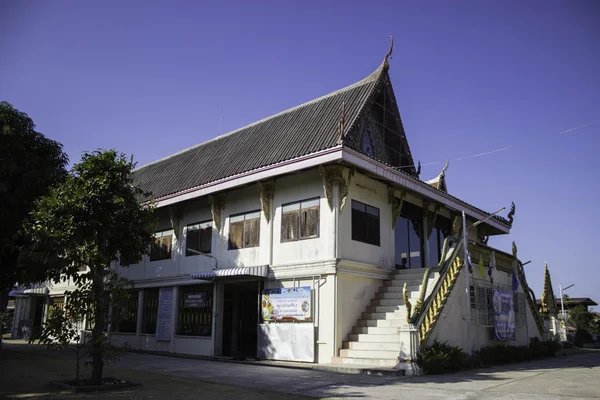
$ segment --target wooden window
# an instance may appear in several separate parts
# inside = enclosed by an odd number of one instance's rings
[[[159,301],[159,288],[154,288],[150,289],[144,289],[143,303],[142,308],[142,322],[141,333],[148,334],[155,334],[156,332],[157,317]]]
[[[380,245],[380,213],[379,209],[354,200],[352,200],[352,240],[358,241],[378,246]]]
[[[112,321],[112,331],[117,332],[122,332],[135,333],[137,329],[138,306],[139,292],[137,291],[130,291],[122,298],[115,301],[113,306]]]
[[[49,306],[50,310],[64,310],[65,299],[64,295],[59,297],[51,297]]]
[[[180,287],[178,303],[178,313],[176,334],[190,336],[211,336],[212,332],[212,286],[208,285],[198,285],[196,286],[184,286]]]
[[[229,249],[238,249],[242,248],[255,247],[259,246],[260,238],[260,211],[257,211],[239,215],[230,216],[229,241]]]
[[[300,239],[304,239],[315,238],[319,236],[320,212],[320,199],[316,198],[283,205],[282,210],[281,242],[285,242],[296,241]]]
[[[195,224],[188,225],[186,231],[186,256],[192,256],[211,252],[212,232],[212,220]]]
[[[166,231],[157,232],[153,243],[151,247],[150,257],[150,261],[153,261],[171,259],[173,230],[164,230]]]

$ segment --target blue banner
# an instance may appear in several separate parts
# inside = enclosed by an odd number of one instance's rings
[[[496,339],[508,341],[511,340],[515,340],[515,326],[514,301],[513,292],[506,289],[496,288],[493,295],[494,323]]]

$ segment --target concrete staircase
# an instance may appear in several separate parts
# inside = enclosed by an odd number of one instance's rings
[[[389,279],[384,282],[361,317],[343,343],[339,353],[339,357],[334,357],[333,363],[359,365],[377,368],[392,368],[397,365],[400,348],[400,338],[399,329],[408,325],[407,318],[407,313],[403,298],[403,287],[406,282],[410,302],[414,306],[419,296],[425,269],[415,269],[411,270],[397,270],[393,272]],[[432,289],[439,274],[431,272],[428,284],[428,291]]]

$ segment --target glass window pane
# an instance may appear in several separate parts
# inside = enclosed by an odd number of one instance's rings
[[[260,219],[258,218],[249,220],[247,219],[244,223],[244,228],[243,226],[244,234],[244,247],[254,247],[259,246],[260,226]]]
[[[299,211],[285,212],[282,217],[281,236],[281,241],[285,242],[298,240],[299,218]]]
[[[315,198],[317,199],[306,200],[301,203],[302,208],[306,208],[317,207],[320,205],[320,200],[319,198]]]
[[[365,209],[366,205],[357,201],[353,200],[352,201],[352,209],[358,210],[364,212],[365,212]]]
[[[245,215],[245,220],[255,219],[259,219],[260,217],[260,211],[256,211],[256,212],[249,213]]]
[[[236,222],[243,221],[244,219],[244,215],[238,215],[236,216],[231,216],[230,219],[230,223],[234,223]]]
[[[302,238],[317,237],[319,234],[319,215],[320,209],[317,207],[313,207],[315,208],[303,209],[301,213],[300,234]]]
[[[239,222],[235,222],[230,224],[229,237],[229,249],[238,249],[243,247],[243,240],[244,220]]]
[[[295,203],[291,204],[288,204],[283,206],[282,208],[282,212],[285,213],[291,211],[295,211],[300,209],[300,203]]]

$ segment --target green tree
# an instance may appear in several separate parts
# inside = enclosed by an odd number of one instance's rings
[[[588,331],[593,330],[594,319],[595,319],[593,314],[587,310],[587,308],[581,305],[579,305],[570,310],[568,315],[569,319],[576,329],[584,329]]]
[[[39,274],[32,274],[33,269],[19,269],[17,261],[20,250],[24,245],[23,222],[32,209],[35,199],[48,193],[50,187],[62,181],[66,174],[67,156],[63,153],[61,144],[46,137],[35,130],[35,124],[26,114],[17,110],[9,103],[2,101],[0,105],[0,264],[0,291],[10,289],[17,282],[35,281]]]
[[[84,153],[81,162],[74,166],[64,182],[52,189],[50,193],[37,201],[26,229],[31,241],[27,251],[22,253],[21,262],[44,266],[46,278],[55,281],[70,279],[77,285],[77,290],[70,293],[66,301],[77,302],[88,305],[88,309],[77,306],[72,317],[81,317],[83,312],[88,313],[91,323],[90,354],[92,369],[91,384],[100,384],[104,365],[111,348],[105,334],[109,321],[111,299],[122,288],[123,282],[118,278],[114,266],[117,261],[123,266],[138,263],[143,255],[148,253],[156,226],[153,203],[144,205],[141,201],[150,195],[133,185],[132,177],[133,161],[113,150]],[[52,333],[46,327],[41,337],[52,337]]]

